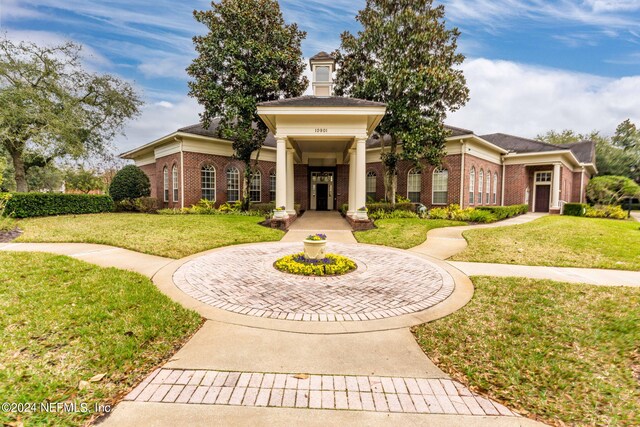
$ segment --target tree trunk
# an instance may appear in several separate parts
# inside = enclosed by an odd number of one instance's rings
[[[249,210],[250,202],[249,191],[253,174],[251,167],[251,161],[245,163],[245,169],[244,178],[243,189],[241,210],[245,212]]]
[[[22,158],[22,151],[16,150],[10,150],[9,152],[12,158],[13,163],[14,167],[14,176],[16,183],[16,188],[17,192],[28,192],[28,187],[26,179],[26,171],[23,159]]]

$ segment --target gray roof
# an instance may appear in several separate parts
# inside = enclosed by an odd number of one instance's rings
[[[335,57],[332,55],[324,51],[322,51],[313,56],[309,59],[310,61],[319,60],[335,60]]]
[[[593,141],[582,141],[577,143],[564,145],[557,145],[511,135],[499,133],[482,135],[481,138],[511,152],[518,153],[553,152],[553,151],[570,150],[581,163],[592,163],[595,155],[595,145]]]
[[[208,128],[205,128],[202,123],[192,125],[178,129],[178,132],[180,132],[204,136],[223,139],[219,134],[218,129],[220,122],[220,118],[214,118],[211,122]],[[276,147],[276,141],[274,135],[269,131],[265,140],[264,146],[272,147]]]
[[[302,97],[288,98],[260,103],[259,106],[272,106],[295,107],[385,107],[384,103],[375,102],[356,98],[333,96],[324,97],[312,96],[300,96]]]
[[[220,118],[212,119],[210,126],[208,128],[204,128],[202,124],[195,124],[178,129],[178,132],[186,133],[216,138],[221,138],[218,131],[218,127],[220,122]],[[445,128],[451,131],[451,136],[457,136],[473,134],[472,131],[460,128],[445,125]],[[274,135],[269,131],[264,143],[264,146],[271,147],[276,147],[276,141]],[[381,145],[378,137],[372,136],[367,140],[366,147],[369,148],[375,148]]]

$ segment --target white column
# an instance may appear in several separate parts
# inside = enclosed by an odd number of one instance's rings
[[[352,217],[355,216],[356,211],[358,207],[356,205],[356,199],[355,195],[356,191],[356,150],[352,148],[349,151],[349,183],[348,206],[348,210],[347,215]]]
[[[286,162],[287,164],[286,142],[286,138],[282,138],[278,137],[276,147],[277,147],[276,168],[276,207],[286,206],[287,198],[287,184],[286,186],[287,173]]]
[[[560,176],[561,164],[554,164],[553,175],[552,187],[551,192],[552,192],[551,199],[551,209],[559,209],[560,187]]]
[[[287,148],[286,159],[287,160],[286,167],[286,192],[286,210],[289,215],[294,215],[296,214],[294,206],[294,167],[293,158],[294,150],[291,148]]]
[[[362,137],[356,139],[356,163],[355,196],[356,210],[366,205],[366,138]]]

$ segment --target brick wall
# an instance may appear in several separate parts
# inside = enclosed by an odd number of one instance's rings
[[[489,206],[501,205],[502,189],[502,165],[500,164],[485,160],[469,154],[465,154],[465,169],[464,190],[462,207]],[[470,175],[473,167],[475,171],[474,197],[473,204],[470,203],[470,187],[471,189]],[[514,171],[513,177],[506,173],[507,180],[511,180],[514,187],[518,185],[516,179],[518,171]],[[487,201],[486,192],[486,187],[487,173],[491,178],[489,197]],[[493,196],[494,182],[496,172],[497,174],[497,180],[496,199],[494,204]],[[480,171],[483,170],[483,180],[481,188],[480,186]],[[460,167],[460,155],[458,155],[457,159],[457,171]],[[479,203],[479,193],[482,192],[482,203]],[[505,205],[514,204],[509,202],[505,199]],[[524,200],[524,189],[522,195],[520,200]],[[460,200],[458,195],[455,200]],[[460,187],[458,182],[458,193]]]
[[[180,199],[181,195],[181,191],[179,187],[178,201],[176,202],[173,201],[172,174],[172,168],[176,165],[178,172],[178,182],[179,186],[181,182],[180,159],[180,154],[172,154],[167,156],[161,157],[156,159],[156,184],[155,184],[159,207],[168,208],[180,208],[181,204]],[[168,201],[164,201],[164,168],[166,167],[168,171],[168,178],[169,196]]]
[[[150,188],[151,192],[150,197],[160,199],[158,196],[157,180],[156,163],[151,163],[153,164],[144,165],[139,167],[148,177],[150,181]]]
[[[530,190],[529,203],[533,193],[533,188],[530,184],[526,166],[524,165],[506,165],[505,168],[504,202],[505,206],[525,203],[525,198],[527,186]]]
[[[294,176],[295,180],[294,185],[294,204],[300,204],[300,210],[309,210],[309,186],[308,165],[302,164],[295,164],[294,167]]]

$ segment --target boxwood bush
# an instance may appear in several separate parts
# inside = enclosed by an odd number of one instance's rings
[[[513,217],[518,215],[525,214],[530,210],[528,204],[518,204],[520,205],[500,206],[481,206],[474,208],[482,211],[487,211],[491,213],[499,220]]]
[[[51,193],[12,193],[5,206],[4,215],[16,218],[20,218],[44,216],[72,214],[82,214],[108,212],[114,211],[114,203],[111,197],[104,195],[69,194]]]
[[[580,217],[585,216],[586,211],[588,207],[588,204],[578,203],[565,203],[563,209],[563,215],[572,216],[576,216]]]

